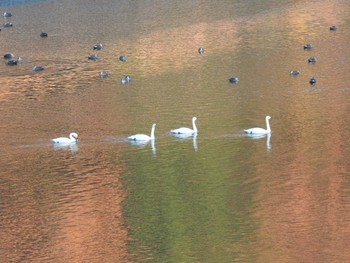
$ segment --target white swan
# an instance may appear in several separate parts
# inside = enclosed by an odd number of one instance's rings
[[[78,139],[78,134],[74,132],[73,132],[69,134],[69,138],[65,137],[60,137],[52,139],[52,142],[56,144],[67,144],[76,143]]]
[[[271,129],[270,126],[269,121],[271,118],[270,116],[266,116],[265,118],[266,124],[267,129],[259,128],[255,128],[247,129],[243,130],[246,132],[244,133],[253,134],[267,134],[271,133]]]
[[[155,138],[154,133],[156,125],[157,124],[153,124],[152,127],[150,136],[143,134],[136,134],[128,137],[129,140],[138,141],[147,141],[154,140]]]
[[[198,132],[195,122],[198,119],[195,117],[192,118],[192,123],[193,129],[188,128],[184,127],[179,128],[177,129],[171,130],[171,133],[174,134],[186,134],[190,135],[193,134],[197,134]]]

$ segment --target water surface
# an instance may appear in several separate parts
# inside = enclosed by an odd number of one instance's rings
[[[345,1],[186,1],[60,1],[51,0],[14,5],[0,6],[0,12],[11,11],[13,27],[0,29],[0,54],[13,53],[25,60],[13,67],[0,63],[0,229],[2,234],[0,256],[4,262],[307,262],[349,262],[350,230],[349,213],[350,208],[349,125],[350,78],[348,68],[350,57],[349,4]],[[242,129],[265,125],[265,115],[271,115],[272,136],[259,138],[245,136]],[[170,135],[170,130],[184,126],[190,127],[193,115],[197,117],[198,137],[177,138]],[[125,138],[136,133],[149,134],[152,123],[157,123],[155,143],[130,144]],[[66,136],[72,131],[78,132],[79,144],[65,147],[55,147],[49,142],[53,137]],[[128,85],[120,85],[120,78],[129,74],[132,79]],[[233,86],[227,80],[233,76],[239,77],[239,83]],[[45,71],[32,72],[34,65],[45,66]],[[318,61],[313,66],[307,63],[308,58],[315,56]],[[294,78],[289,75],[290,70],[300,70],[300,75]],[[104,43],[101,51],[92,50],[96,43]],[[314,48],[305,52],[303,45],[311,42]],[[98,61],[90,61],[86,58],[96,52]],[[108,71],[108,78],[100,79],[99,72]],[[308,79],[313,76],[318,80],[312,87]],[[41,31],[48,32],[48,38],[40,38]],[[118,61],[120,55],[126,55],[127,62]],[[330,25],[337,25],[337,31],[329,31]],[[205,50],[201,56],[197,53],[200,46]]]

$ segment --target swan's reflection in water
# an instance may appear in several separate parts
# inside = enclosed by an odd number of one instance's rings
[[[181,140],[187,140],[191,137],[193,137],[193,147],[196,152],[198,151],[197,137],[197,133],[193,134],[179,134],[171,133],[171,135]]]
[[[270,139],[271,137],[271,133],[267,133],[269,134],[247,134],[245,135],[253,139],[260,139],[266,137],[266,145],[267,151],[270,151],[271,149]]]
[[[53,143],[53,146],[55,150],[66,150],[70,149],[70,150],[72,154],[76,154],[78,151],[78,145],[77,143],[65,144],[58,144]]]
[[[128,141],[130,144],[135,145],[135,146],[140,148],[144,148],[149,144],[151,145],[152,151],[154,156],[156,156],[156,152],[155,141],[153,138],[152,140],[146,141],[129,140]]]

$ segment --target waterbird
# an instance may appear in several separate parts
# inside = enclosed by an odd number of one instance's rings
[[[105,71],[101,71],[100,74],[100,78],[103,79],[108,77],[108,72]]]
[[[310,44],[305,44],[304,46],[304,50],[311,50],[312,48],[312,44],[308,43]]]
[[[151,133],[150,136],[143,134],[136,134],[128,137],[129,140],[136,141],[147,141],[154,140],[155,138],[154,131],[155,133],[156,124],[153,124],[151,129]]]
[[[318,60],[314,57],[310,57],[308,60],[308,63],[311,64],[315,64],[317,61]]]
[[[120,61],[122,62],[126,62],[126,56],[124,55],[120,55],[119,58]]]
[[[299,70],[294,70],[290,71],[290,76],[298,76],[300,74]]]
[[[6,59],[10,59],[14,58],[14,54],[10,53],[6,53],[8,54],[4,54],[3,58]]]
[[[3,16],[6,17],[12,17],[13,16],[12,13],[8,12],[4,12]]]
[[[239,82],[239,78],[237,77],[232,77],[227,80],[232,84],[237,84]]]
[[[96,61],[98,58],[96,54],[93,54],[88,56],[88,60]]]
[[[204,48],[200,47],[198,48],[198,52],[201,56],[204,52]]]
[[[35,66],[31,69],[34,71],[43,71],[44,69],[44,67],[42,66]]]
[[[334,25],[330,26],[329,30],[330,28],[330,31],[336,31],[337,29],[338,28]]]
[[[76,143],[78,140],[78,134],[74,132],[72,132],[69,134],[69,138],[65,137],[60,137],[52,139],[52,142],[56,144],[67,144]]]
[[[96,44],[93,48],[93,50],[102,50],[103,46],[101,43]]]
[[[246,132],[244,133],[251,134],[267,134],[271,133],[271,129],[270,126],[269,121],[271,118],[270,116],[266,116],[265,118],[266,124],[267,129],[259,128],[259,127],[247,129],[243,130]]]
[[[4,27],[11,27],[14,25],[10,22],[6,22],[4,25]]]
[[[41,37],[43,38],[48,37],[48,33],[46,32],[41,32],[40,34],[40,38]]]
[[[197,134],[198,132],[195,122],[198,119],[195,117],[192,118],[192,123],[193,129],[188,128],[186,127],[182,127],[177,129],[171,130],[171,133],[174,134]]]
[[[5,64],[9,66],[14,66],[18,64],[18,61],[16,60],[11,59],[11,60],[6,61]]]
[[[125,75],[127,76],[122,77],[121,82],[121,84],[127,84],[131,81],[131,77],[129,75]]]
[[[311,77],[309,81],[309,82],[311,85],[315,85],[316,83],[316,79],[313,77]]]

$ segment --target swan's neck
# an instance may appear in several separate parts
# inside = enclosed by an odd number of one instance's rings
[[[194,133],[197,133],[197,128],[195,122],[197,120],[193,119],[192,121]]]
[[[76,139],[73,134],[70,134],[69,137],[71,141],[76,141]]]
[[[152,126],[150,138],[153,139],[155,138],[154,131],[155,133],[155,126]]]
[[[269,123],[269,120],[270,119],[266,118],[266,124],[267,130],[270,134],[271,130],[270,125]]]

